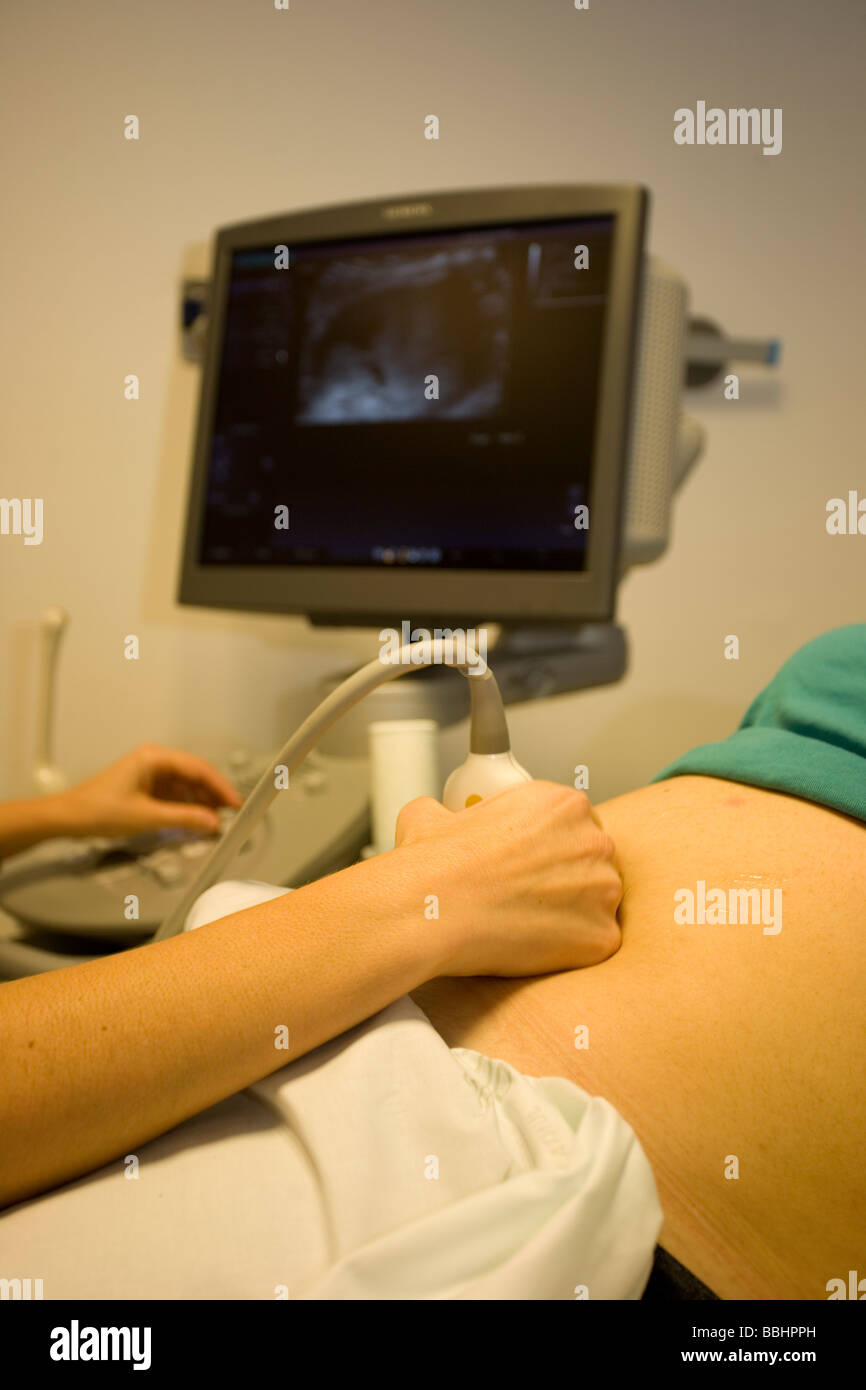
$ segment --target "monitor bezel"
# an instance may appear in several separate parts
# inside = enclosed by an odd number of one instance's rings
[[[608,621],[614,618],[630,425],[648,192],[638,184],[522,187],[412,195],[330,206],[233,224],[219,229],[214,238],[207,332],[178,593],[179,603],[244,611],[306,615],[313,621],[377,626],[390,619],[525,623]],[[614,217],[614,235],[589,499],[590,517],[585,568],[582,572],[342,566],[203,565],[199,560],[232,254],[243,247],[339,242],[357,237],[468,230],[477,227],[587,218]],[[614,465],[602,470],[597,463],[604,456]]]

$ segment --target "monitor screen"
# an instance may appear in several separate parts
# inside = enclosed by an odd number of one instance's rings
[[[585,566],[587,530],[577,509],[588,502],[610,267],[613,218],[602,217],[292,246],[277,269],[274,244],[235,249],[232,253],[199,559],[204,565],[404,566],[472,570],[581,570]]]
[[[406,201],[347,204],[227,226],[217,231],[197,435],[180,588],[181,601],[244,609],[305,614],[315,621],[377,624],[404,616],[478,621],[608,619],[614,610],[647,193],[637,186],[570,186],[448,192]]]

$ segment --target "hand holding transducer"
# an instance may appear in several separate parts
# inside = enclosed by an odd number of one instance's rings
[[[432,798],[419,798],[402,809],[396,826],[396,853],[413,855],[416,881],[426,888],[419,863],[429,860],[429,892],[437,896],[441,929],[454,932],[446,973],[456,975],[532,975],[596,964],[616,952],[621,942],[617,913],[623,887],[615,861],[615,844],[604,831],[585,794],[565,786],[543,781],[531,781],[508,789],[462,811],[450,812]]]

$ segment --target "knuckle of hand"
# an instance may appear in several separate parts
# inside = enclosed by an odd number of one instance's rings
[[[566,807],[570,813],[583,817],[590,813],[591,807],[589,797],[584,790],[556,783],[556,788],[559,793],[556,801]]]
[[[538,779],[522,785],[529,791],[531,788],[536,799],[553,804],[557,804],[570,798],[573,789],[559,783]]]
[[[615,920],[606,936],[604,943],[602,959],[606,959],[617,952],[622,942],[622,934],[618,925]]]
[[[613,866],[615,851],[615,844],[611,837],[593,825],[585,829],[581,840],[583,853],[587,859],[600,861],[607,866]]]
[[[433,799],[428,797],[418,797],[406,803],[399,811],[396,820],[396,832],[401,838],[406,839],[418,824],[420,815],[423,811],[425,804]]]
[[[602,832],[599,852],[602,857],[611,861],[614,859],[616,852],[616,845],[611,835],[606,832]]]

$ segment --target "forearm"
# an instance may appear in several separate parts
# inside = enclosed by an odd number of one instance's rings
[[[20,852],[43,840],[69,833],[63,811],[62,799],[59,795],[11,802],[0,803],[0,859]]]
[[[456,924],[425,919],[425,894],[442,886],[431,881],[430,856],[422,847],[405,847],[182,936],[53,973],[0,986],[0,1032],[5,1047],[0,1112],[0,1205],[8,1205],[121,1156],[356,1024],[448,967]],[[289,1050],[278,1049],[279,1031],[288,1029]]]

